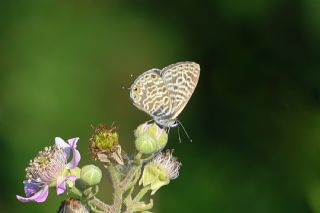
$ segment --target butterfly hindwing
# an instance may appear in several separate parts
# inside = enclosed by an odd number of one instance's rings
[[[200,67],[197,63],[191,62],[178,62],[180,63],[173,64],[167,67],[163,68],[160,74],[161,77],[165,83],[170,97],[172,102],[173,107],[170,115],[168,119],[176,119],[178,115],[179,115],[186,105],[191,97],[197,85],[200,74]]]

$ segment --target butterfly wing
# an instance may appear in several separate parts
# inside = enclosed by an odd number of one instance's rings
[[[161,70],[157,69],[152,69],[145,72],[139,76],[137,78],[131,86],[130,89],[130,97],[132,100],[134,105],[139,109],[145,112],[151,116],[156,120],[160,117],[164,117],[170,113],[172,109],[172,105],[168,90],[167,91],[166,84],[160,76]]]
[[[168,119],[172,120],[176,119],[178,115],[179,115],[186,105],[191,97],[197,85],[200,74],[200,68],[199,64],[192,62],[178,62],[180,63],[173,64],[169,66],[162,69],[160,75],[164,82],[169,93],[170,99],[171,97],[172,107],[171,113],[168,118]]]

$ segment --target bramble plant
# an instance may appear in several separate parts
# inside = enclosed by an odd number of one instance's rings
[[[172,155],[172,151],[161,152],[167,144],[168,138],[167,132],[154,123],[145,123],[138,126],[134,133],[135,137],[135,153],[132,158],[128,157],[123,151],[119,142],[119,136],[115,126],[108,127],[101,124],[96,126],[93,134],[89,140],[89,147],[93,161],[99,161],[108,172],[113,189],[113,199],[112,203],[107,203],[98,198],[99,186],[102,176],[102,172],[100,168],[94,165],[86,165],[80,168],[79,164],[81,157],[77,149],[77,145],[79,138],[73,138],[66,141],[58,137],[55,138],[55,144],[39,152],[26,169],[26,174],[24,182],[25,197],[17,195],[17,199],[22,202],[45,202],[48,196],[49,188],[55,187],[57,195],[65,193],[70,197],[63,201],[58,209],[58,213],[83,213],[94,212],[98,213],[143,212],[147,213],[153,206],[153,200],[143,201],[144,196],[148,194],[153,195],[163,186],[169,184],[171,180],[176,179],[179,175],[179,170],[182,164]]]

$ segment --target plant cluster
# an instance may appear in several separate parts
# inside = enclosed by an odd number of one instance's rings
[[[79,163],[81,159],[80,153],[77,149],[77,144],[80,138],[73,138],[66,141],[56,136],[54,145],[45,148],[37,154],[35,158],[31,160],[26,170],[26,174],[24,182],[24,188],[25,196],[21,196],[17,195],[17,199],[22,202],[43,202],[47,199],[50,188],[55,188],[57,195],[67,193],[68,198],[62,202],[57,212],[60,213],[83,213],[94,212],[98,213],[143,212],[147,213],[153,206],[153,199],[146,201],[144,198],[146,194],[154,195],[162,186],[169,184],[171,180],[176,179],[179,175],[179,171],[181,164],[172,154],[171,150],[162,151],[166,145],[168,140],[168,136],[167,132],[155,123],[145,123],[138,126],[134,132],[135,138],[135,152],[131,157],[123,151],[119,142],[119,135],[115,126],[108,127],[101,124],[96,126],[92,135],[89,139],[89,149],[91,154],[92,160],[100,162],[101,167],[108,172],[113,189],[113,198],[112,202],[104,202],[97,196],[99,191],[102,177],[102,172],[100,168],[92,164],[79,167]]]

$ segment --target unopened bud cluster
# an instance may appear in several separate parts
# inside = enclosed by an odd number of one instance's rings
[[[151,124],[145,123],[138,126],[138,127],[135,131],[135,138],[136,136],[135,142],[135,146],[137,150],[143,154],[150,154],[154,153],[163,149],[167,143],[168,139],[168,135],[166,131],[158,126],[157,124],[153,123]]]

